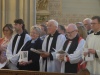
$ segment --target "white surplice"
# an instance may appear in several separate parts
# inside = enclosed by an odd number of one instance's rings
[[[31,37],[27,34],[25,34],[24,43],[17,54],[16,53],[19,41],[21,37],[19,36],[18,36],[15,46],[13,54],[12,51],[12,44],[15,36],[14,34],[10,41],[8,45],[6,53],[7,59],[9,61],[10,60],[12,64],[16,66],[18,62],[19,57],[19,53],[25,44],[28,40],[31,40]],[[9,63],[10,62],[8,62],[8,63]],[[8,64],[7,63],[7,65],[8,65]]]
[[[89,35],[88,36],[86,40],[86,43],[84,48],[87,49],[85,48],[89,49],[93,49],[97,51],[96,52],[98,56],[98,58],[95,57],[95,54],[94,56],[94,60],[92,61],[88,61],[87,64],[86,68],[90,71],[90,73],[97,75],[99,75],[100,73],[100,35],[94,35],[94,33],[93,33]]]
[[[48,57],[47,62],[47,72],[60,72],[61,64],[61,62],[60,61],[56,59],[56,52],[62,49],[63,45],[66,40],[66,37],[64,35],[60,34],[59,36],[58,34],[56,45],[55,52],[53,52],[51,53],[53,57],[53,58],[52,62]],[[42,57],[40,57],[40,71],[45,72],[45,62],[46,64],[45,60],[43,64],[43,60]],[[48,35],[47,35],[45,39],[44,40],[42,47],[42,50],[46,51],[46,47]],[[50,51],[51,41],[52,43],[53,37],[50,37],[50,39],[48,45],[48,53]]]

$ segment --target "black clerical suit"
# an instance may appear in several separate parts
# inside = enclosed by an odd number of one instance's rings
[[[23,48],[22,51],[28,51],[28,61],[31,60],[32,60],[32,63],[24,66],[19,65],[19,62],[17,65],[20,70],[28,70],[39,71],[39,61],[40,55],[31,51],[30,48],[33,48],[37,50],[42,49],[42,41],[39,37],[38,39],[36,39],[33,43],[32,40],[28,41]]]

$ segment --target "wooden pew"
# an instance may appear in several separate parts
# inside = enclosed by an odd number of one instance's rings
[[[0,75],[77,75],[75,74],[70,74],[60,73],[56,73],[44,72],[31,71],[22,70],[24,71],[20,70],[12,70],[4,69],[0,69]]]

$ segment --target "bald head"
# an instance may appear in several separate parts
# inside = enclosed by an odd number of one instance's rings
[[[71,23],[72,24],[69,24],[66,28],[67,38],[71,39],[75,38],[78,33],[78,29],[76,25]]]
[[[77,26],[74,24],[73,23],[69,24],[66,28],[67,29],[74,30],[78,30]]]

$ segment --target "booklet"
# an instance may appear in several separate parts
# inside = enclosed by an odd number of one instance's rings
[[[28,51],[21,51],[20,54],[19,62],[23,61],[28,62]]]
[[[61,50],[56,53],[62,54],[65,54],[65,51]]]
[[[94,60],[93,56],[94,55],[90,53],[85,57],[85,61],[93,61]]]
[[[30,50],[38,54],[40,54],[44,52],[45,51],[39,50],[37,50],[33,48],[30,49]]]
[[[61,50],[56,53],[66,55],[68,54],[63,50]]]
[[[85,61],[93,61],[94,59],[94,55],[90,53],[89,52],[87,56],[86,54]],[[88,52],[88,51],[87,47],[85,50],[84,48],[84,52]]]

